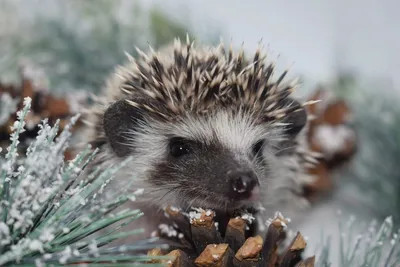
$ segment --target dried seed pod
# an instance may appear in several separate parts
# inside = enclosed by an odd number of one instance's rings
[[[290,267],[298,263],[301,259],[301,253],[302,253],[306,246],[306,242],[300,232],[297,232],[296,236],[295,236],[283,257],[281,262],[280,267]]]
[[[239,217],[237,217],[229,220],[226,230],[225,235],[225,243],[228,243],[233,250],[237,251],[245,241],[245,235],[246,225],[247,225],[245,220]]]
[[[203,267],[222,267],[231,266],[230,263],[232,261],[233,253],[228,244],[209,244],[200,255],[200,256],[196,258],[194,262],[196,266]]]
[[[263,239],[262,237],[258,235],[258,236],[248,238],[243,245],[237,252],[234,259],[233,260],[233,265],[239,267],[254,267],[259,266],[260,262],[262,249],[263,245]]]
[[[169,256],[174,258],[171,260],[165,260],[161,261],[161,263],[165,263],[167,267],[190,267],[195,266],[193,262],[188,256],[186,253],[181,250],[174,250],[172,251],[165,256]]]
[[[314,152],[320,154],[317,164],[308,169],[307,173],[315,177],[314,181],[304,186],[305,192],[304,196],[310,201],[315,202],[319,196],[334,189],[331,172],[347,162],[353,157],[357,150],[357,134],[354,128],[348,124],[352,116],[352,111],[350,106],[342,99],[337,99],[331,91],[321,87],[316,89],[309,98],[310,101],[317,100],[322,100],[317,103],[306,107],[310,118],[307,131],[307,142],[310,149]],[[330,140],[335,138],[335,147],[330,146],[325,140]],[[341,134],[337,134],[338,130]]]
[[[313,256],[308,258],[303,261],[299,262],[296,266],[297,267],[314,267],[315,263],[315,256]]]
[[[274,219],[270,222],[265,239],[263,250],[264,262],[266,262],[268,267],[274,266],[276,262],[278,257],[277,250],[280,243],[285,237],[285,228],[289,221],[289,220],[285,218],[279,213],[277,213]]]
[[[199,213],[196,214],[194,218],[192,215],[191,221],[191,225],[192,239],[198,253],[202,252],[208,244],[217,244],[222,242],[222,238],[220,234],[216,228],[214,220],[215,214],[212,210],[199,210]]]

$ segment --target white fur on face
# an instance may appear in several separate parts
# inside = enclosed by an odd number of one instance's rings
[[[262,194],[268,191],[266,189],[268,183],[277,178],[279,171],[274,169],[283,164],[274,156],[278,148],[278,143],[283,140],[282,129],[274,125],[255,125],[254,120],[248,115],[242,112],[237,112],[234,116],[231,112],[221,111],[208,118],[189,116],[179,122],[167,124],[152,121],[152,122],[140,125],[138,129],[132,129],[132,142],[125,145],[131,145],[134,152],[134,157],[132,162],[124,172],[123,176],[127,177],[129,172],[134,172],[134,176],[136,180],[135,185],[139,187],[143,187],[147,193],[142,197],[143,201],[158,204],[157,202],[169,202],[173,205],[178,205],[182,201],[186,202],[191,200],[183,200],[170,190],[178,184],[171,184],[163,188],[157,188],[153,185],[149,183],[148,174],[156,165],[167,157],[168,149],[168,145],[171,137],[179,137],[202,142],[206,144],[216,141],[235,155],[238,162],[245,161],[251,166],[252,162],[249,156],[255,143],[263,139],[265,143],[263,150],[264,157],[266,161],[271,163],[274,168],[265,169],[261,166],[256,166],[253,162],[253,168],[258,175],[262,189]],[[168,181],[169,177],[158,177],[156,178]]]
[[[239,112],[234,116],[228,112],[220,111],[209,119],[200,119],[189,115],[182,122],[166,124],[153,122],[141,125],[138,129],[131,129],[135,136],[131,143],[125,144],[131,146],[134,151],[134,156],[130,165],[119,173],[117,186],[125,186],[130,183],[126,179],[134,179],[132,192],[139,188],[144,188],[144,194],[137,198],[136,207],[146,211],[149,207],[159,209],[169,205],[180,207],[190,203],[196,206],[214,208],[224,208],[217,205],[224,205],[216,201],[210,204],[206,199],[187,200],[173,189],[180,185],[171,183],[160,187],[149,182],[148,173],[161,161],[167,156],[169,140],[174,136],[195,140],[207,143],[216,140],[234,153],[240,160],[247,156],[255,143],[261,139],[266,141],[262,151],[264,157],[269,167],[267,168],[258,167],[258,172],[261,189],[261,203],[255,203],[255,206],[261,205],[267,209],[266,216],[277,209],[283,209],[283,202],[297,204],[303,206],[307,204],[303,199],[293,193],[299,190],[303,180],[310,179],[300,169],[301,165],[297,155],[288,155],[277,157],[275,153],[279,150],[278,143],[284,139],[283,128],[273,125],[255,125],[251,117]],[[157,179],[168,181],[170,177],[157,177]],[[299,136],[304,139],[304,134]],[[112,155],[108,151],[106,155]]]
[[[198,118],[191,116],[189,116],[179,123],[171,126],[171,133],[176,136],[184,137],[190,140],[197,140],[205,143],[209,143],[212,141],[216,141],[233,152],[241,153],[250,151],[252,146],[259,140],[264,139],[272,146],[277,145],[278,141],[280,141],[279,133],[280,131],[269,125],[255,125],[253,120],[250,116],[240,112],[234,115],[229,112],[221,111],[208,118]]]

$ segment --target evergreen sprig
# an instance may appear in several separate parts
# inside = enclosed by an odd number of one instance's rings
[[[339,240],[337,248],[339,252],[338,267],[392,267],[399,266],[400,262],[400,243],[399,237],[400,231],[394,229],[393,221],[391,216],[387,217],[379,226],[376,220],[371,221],[366,229],[360,229],[360,223],[356,224],[356,220],[353,215],[347,220],[339,215],[338,236]],[[321,243],[316,245],[319,249],[316,267],[329,267],[333,266],[331,262],[331,251],[336,248],[332,248],[332,236],[325,237],[321,234]]]
[[[112,179],[115,172],[129,162],[130,157],[118,165],[102,172],[95,170],[87,175],[83,170],[97,153],[88,147],[67,164],[64,160],[64,154],[71,136],[70,129],[79,117],[73,116],[69,125],[58,135],[58,120],[52,128],[45,119],[39,126],[40,130],[36,138],[27,149],[26,155],[21,157],[17,154],[18,138],[25,128],[24,118],[30,110],[31,102],[30,97],[24,100],[24,108],[18,112],[17,120],[12,128],[11,143],[5,156],[1,156],[0,217],[0,266],[44,266],[48,264],[55,266],[80,263],[84,262],[92,266],[122,266],[134,263],[144,263],[155,258],[138,253],[132,255],[135,251],[153,248],[152,239],[144,240],[134,244],[116,247],[106,246],[117,239],[142,232],[142,228],[124,232],[122,227],[143,216],[140,210],[128,210],[116,211],[116,209],[128,201],[132,201],[143,192],[139,189],[132,193],[122,189],[105,196],[100,196],[107,185]],[[155,266],[153,263],[145,266]],[[112,228],[105,228],[112,225]]]

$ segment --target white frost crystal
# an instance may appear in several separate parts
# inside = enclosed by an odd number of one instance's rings
[[[64,264],[65,264],[70,257],[71,257],[72,253],[72,248],[71,250],[70,246],[67,246],[63,252],[62,250],[61,257],[59,259],[59,263]]]
[[[10,234],[10,230],[8,226],[8,225],[3,222],[0,222],[0,248],[2,245],[6,245],[10,244],[11,240]]]
[[[244,213],[241,217],[244,221],[245,220],[250,224],[252,224],[253,220],[255,220],[254,216],[252,216],[252,215],[248,213]]]
[[[169,237],[174,237],[178,236],[178,233],[173,227],[166,224],[160,224],[159,227],[160,232],[165,235]]]
[[[99,251],[97,245],[95,241],[91,241],[93,242],[88,246],[89,248],[90,253],[95,256],[98,257],[99,255]]]
[[[33,242],[32,240],[29,246],[29,249],[32,251],[40,251],[42,253],[44,252],[43,247],[43,243],[41,241],[37,240],[33,240]]]
[[[204,212],[206,216],[211,216],[213,213],[213,211],[209,209],[205,210],[201,208],[192,208],[192,211],[189,212],[188,216],[190,220],[190,223],[193,223],[194,220],[199,220],[201,218],[201,214]]]
[[[330,126],[332,125],[324,125],[317,126],[314,138],[316,142],[320,145],[323,152],[329,158],[336,153],[344,149],[345,149],[346,143],[350,141],[353,142],[355,138],[355,132],[347,126]]]
[[[285,218],[282,214],[282,213],[278,211],[276,212],[275,213],[274,218],[271,219],[271,218],[266,221],[265,225],[268,227],[274,221],[278,220],[283,228],[283,229],[287,229],[287,223],[286,225],[285,221],[289,223],[291,222],[290,218]]]
[[[102,229],[112,222],[122,223],[120,219],[115,221],[115,210],[118,204],[123,204],[125,200],[119,200],[121,196],[129,196],[131,188],[123,188],[114,191],[109,195],[95,198],[95,195],[102,191],[120,168],[128,164],[130,158],[100,173],[95,172],[87,177],[79,178],[84,168],[95,155],[89,148],[80,153],[75,159],[65,163],[64,154],[71,136],[71,126],[77,121],[79,114],[73,117],[70,124],[66,125],[61,133],[58,133],[58,120],[53,127],[49,125],[47,119],[43,120],[39,127],[37,136],[26,150],[26,154],[18,155],[19,134],[24,132],[25,124],[24,120],[29,111],[31,99],[27,97],[24,101],[25,108],[17,112],[17,120],[12,127],[13,132],[10,137],[11,143],[7,149],[6,154],[2,154],[0,160],[0,266],[14,264],[28,258],[38,266],[47,266],[49,260],[57,261],[61,264],[81,262],[81,258],[93,259],[100,255],[102,247],[98,247],[99,242],[91,236],[89,243],[87,236],[91,233]],[[117,214],[127,218],[135,216],[140,212],[128,210]],[[138,189],[134,195],[139,195],[143,193],[143,189]]]

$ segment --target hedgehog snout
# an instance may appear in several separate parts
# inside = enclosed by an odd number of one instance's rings
[[[236,201],[253,199],[257,199],[259,194],[259,183],[257,175],[252,171],[248,171],[237,170],[233,171],[228,171],[227,175],[229,183],[230,188],[230,192],[229,194],[232,199]]]

